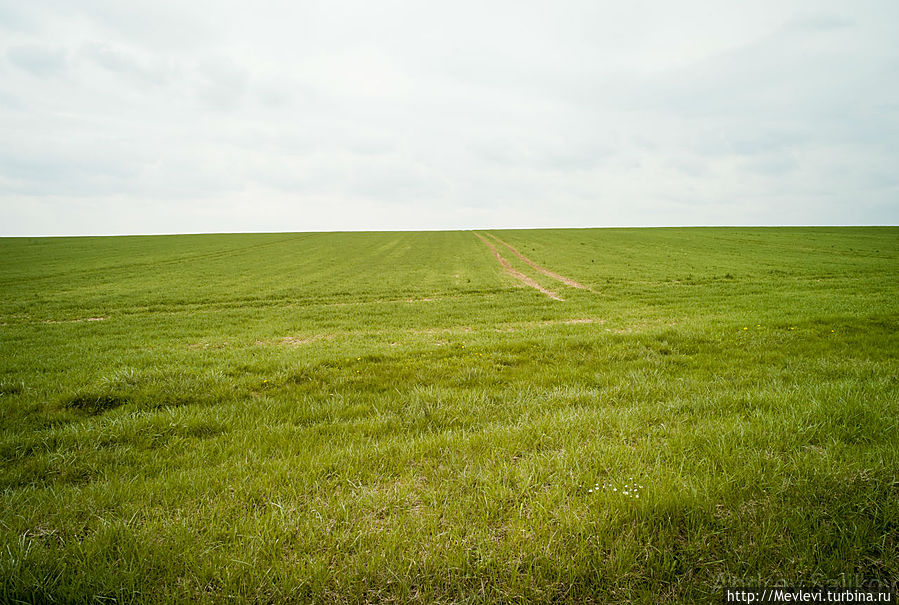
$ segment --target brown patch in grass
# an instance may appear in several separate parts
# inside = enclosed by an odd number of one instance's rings
[[[431,335],[440,334],[444,334],[457,332],[470,333],[475,330],[469,326],[455,326],[447,328],[437,328],[415,329],[410,329],[405,332],[418,335],[423,334]]]
[[[488,332],[515,332],[521,330],[546,326],[568,325],[604,324],[606,320],[598,318],[568,318],[552,320],[515,322],[480,326],[458,325],[445,327],[425,328],[412,328],[392,330],[372,330],[346,331],[298,336],[287,336],[272,340],[256,340],[254,346],[300,346],[309,345],[323,341],[330,341],[340,336],[383,336],[395,338],[397,334],[403,334],[411,336],[432,336],[437,337],[457,334],[461,335]],[[229,345],[226,342],[220,345],[207,344],[201,343],[189,345],[190,349],[205,348],[222,348]],[[384,344],[390,347],[401,346],[402,341],[390,340]],[[450,344],[447,340],[436,340],[434,344],[441,345]]]
[[[200,349],[222,349],[227,348],[231,345],[228,341],[224,341],[219,343],[193,343],[188,345],[188,348],[193,350]]]
[[[312,334],[314,335],[298,336],[300,335],[287,336],[271,341],[258,340],[253,343],[257,346],[278,346],[297,347],[306,345],[321,341],[328,341],[333,339],[337,335],[333,334]]]
[[[91,322],[104,321],[110,318],[106,316],[96,316],[98,317],[77,318],[73,319],[57,320],[44,320],[44,323],[49,324],[72,323],[87,322]]]
[[[590,288],[572,279],[553,272],[543,267],[525,256],[512,246],[491,233],[488,233],[489,236],[506,247],[521,260],[539,272],[565,284],[575,288],[592,291]]]
[[[552,299],[562,301],[563,299],[556,293],[543,287],[537,282],[531,278],[512,267],[511,265],[487,239],[477,233],[474,233],[494,254],[496,258],[503,268],[513,277],[526,285],[538,290],[545,295]]]

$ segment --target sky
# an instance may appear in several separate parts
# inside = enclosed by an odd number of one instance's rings
[[[395,0],[258,2],[138,0],[0,0],[0,236],[227,232],[713,225],[812,225],[899,224],[899,3],[895,0],[733,1],[475,1],[431,2]]]

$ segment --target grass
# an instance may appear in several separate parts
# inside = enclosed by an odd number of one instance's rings
[[[519,271],[566,299],[555,302],[506,273],[486,245],[470,232],[228,235],[0,240],[0,601],[476,602],[716,602],[723,586],[896,584],[899,573],[899,388],[899,228],[706,229],[491,231],[537,264],[591,288],[575,289],[540,273],[495,241],[498,251]]]

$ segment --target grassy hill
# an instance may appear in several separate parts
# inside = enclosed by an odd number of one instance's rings
[[[899,228],[690,228],[392,233],[359,233],[0,239],[0,576],[0,600],[334,602],[643,602],[720,601],[722,586],[894,583],[899,575],[899,359]]]

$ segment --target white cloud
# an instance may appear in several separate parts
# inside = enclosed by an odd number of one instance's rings
[[[9,47],[6,52],[7,59],[17,67],[39,77],[54,75],[64,70],[66,66],[66,52],[61,49],[40,45],[22,45]]]
[[[0,214],[1,235],[26,234],[588,225],[897,223],[899,210],[899,50],[893,42],[899,14],[894,2],[759,2],[742,5],[708,2],[466,2],[448,3],[334,1],[329,3],[139,2],[37,0],[0,4]]]

